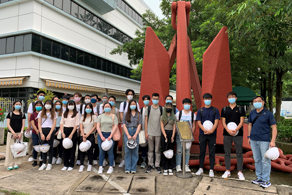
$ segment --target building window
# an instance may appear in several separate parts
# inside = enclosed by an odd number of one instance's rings
[[[62,45],[61,48],[61,59],[68,61],[69,59],[69,47],[65,45]]]
[[[3,54],[5,54],[6,46],[6,38],[1,38],[0,41],[0,55]]]
[[[77,63],[83,65],[84,63],[84,52],[79,50],[77,50]]]
[[[76,3],[72,2],[71,3],[71,15],[77,18],[78,18],[78,5]]]
[[[40,53],[41,49],[41,37],[39,35],[33,34],[32,37],[32,51],[34,51]]]
[[[69,60],[74,63],[76,63],[76,49],[74,48],[70,48],[70,59]]]
[[[46,38],[42,37],[42,54],[48,55],[51,56],[52,52],[52,41]]]
[[[66,13],[70,14],[71,6],[71,1],[69,0],[63,0],[63,9]]]
[[[6,46],[6,54],[9,54],[14,52],[14,43],[15,37],[9,37],[8,39],[7,37]]]
[[[60,58],[61,54],[61,45],[59,43],[55,42],[53,42],[53,47],[52,56],[58,58]]]
[[[32,34],[26,34],[28,35],[24,35],[24,52],[29,51],[31,51],[32,45]]]
[[[86,53],[84,55],[84,65],[86,66],[90,66],[91,62],[90,60],[91,56],[90,54]]]
[[[21,36],[16,36],[15,39],[15,53],[22,52],[23,50],[23,43],[24,39],[23,41],[23,35],[19,35]]]

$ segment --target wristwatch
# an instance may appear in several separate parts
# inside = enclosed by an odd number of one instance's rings
[[[250,138],[250,136],[247,136],[247,138]]]

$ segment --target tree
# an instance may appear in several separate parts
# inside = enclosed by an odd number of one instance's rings
[[[41,88],[37,91],[38,92],[34,94],[33,93],[34,97],[30,97],[34,99],[28,99],[27,104],[28,102],[28,105],[33,102],[37,101],[37,93],[40,91],[44,91],[46,93],[45,98],[43,101],[44,102],[48,100],[53,100],[51,99],[55,96],[53,92],[48,90],[45,88]]]

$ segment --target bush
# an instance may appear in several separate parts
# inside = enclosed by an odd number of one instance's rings
[[[281,119],[278,123],[277,121],[278,137],[277,139],[280,141],[288,142],[292,142],[292,120],[290,119],[286,119],[283,117],[284,118],[283,120],[281,116]]]
[[[5,128],[4,133],[4,145],[6,145],[7,138],[8,128]],[[29,140],[30,139],[26,138],[23,134],[23,142],[28,142]],[[24,133],[27,128],[26,126],[24,129]]]

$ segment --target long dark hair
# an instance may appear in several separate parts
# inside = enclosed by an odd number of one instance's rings
[[[139,112],[137,108],[138,107],[137,104],[136,100],[133,99],[129,101],[128,106],[127,113],[126,114],[126,118],[127,122],[131,122],[131,111],[130,106],[132,102],[135,102],[136,103],[136,107],[135,111],[139,114]]]
[[[70,105],[74,105],[73,114],[71,118],[74,118],[77,114],[78,112],[77,111],[75,102],[71,100],[69,100],[66,106],[66,111],[64,113],[64,118],[67,118],[69,110],[68,107]]]
[[[92,122],[93,111],[93,107],[91,103],[86,103],[88,104],[85,104],[84,112],[83,121],[84,123],[87,116],[87,113],[85,111],[86,107],[89,106],[90,106],[90,107],[92,110],[91,114],[90,112],[91,117],[91,121],[89,122]]]
[[[48,100],[43,104],[46,105],[46,103],[50,103],[51,105],[50,113],[51,117],[51,119],[54,119],[55,115],[55,111],[53,103],[51,100]],[[43,106],[41,116],[41,118],[47,118],[46,110],[45,106]]]
[[[170,116],[170,117],[169,119],[166,111],[166,107],[171,107],[173,109],[173,107],[172,103],[166,103],[166,104],[163,110],[162,119],[163,124],[166,125],[168,121],[176,122],[175,121],[174,110],[171,111]]]
[[[43,102],[41,101],[36,101],[33,108],[33,112],[36,112],[36,108],[37,104],[41,104],[41,105],[43,109]]]
[[[12,112],[15,111],[15,104],[19,102],[21,105],[22,107],[22,102],[19,100],[15,100],[17,101],[13,102],[13,108]],[[19,110],[20,114],[21,116],[22,114],[21,109]]]
[[[54,105],[55,110],[57,113],[56,104],[58,101],[61,105],[60,111],[58,112],[58,116],[62,116],[63,112],[62,111],[62,107],[63,105],[61,101],[59,100],[57,100]]]

